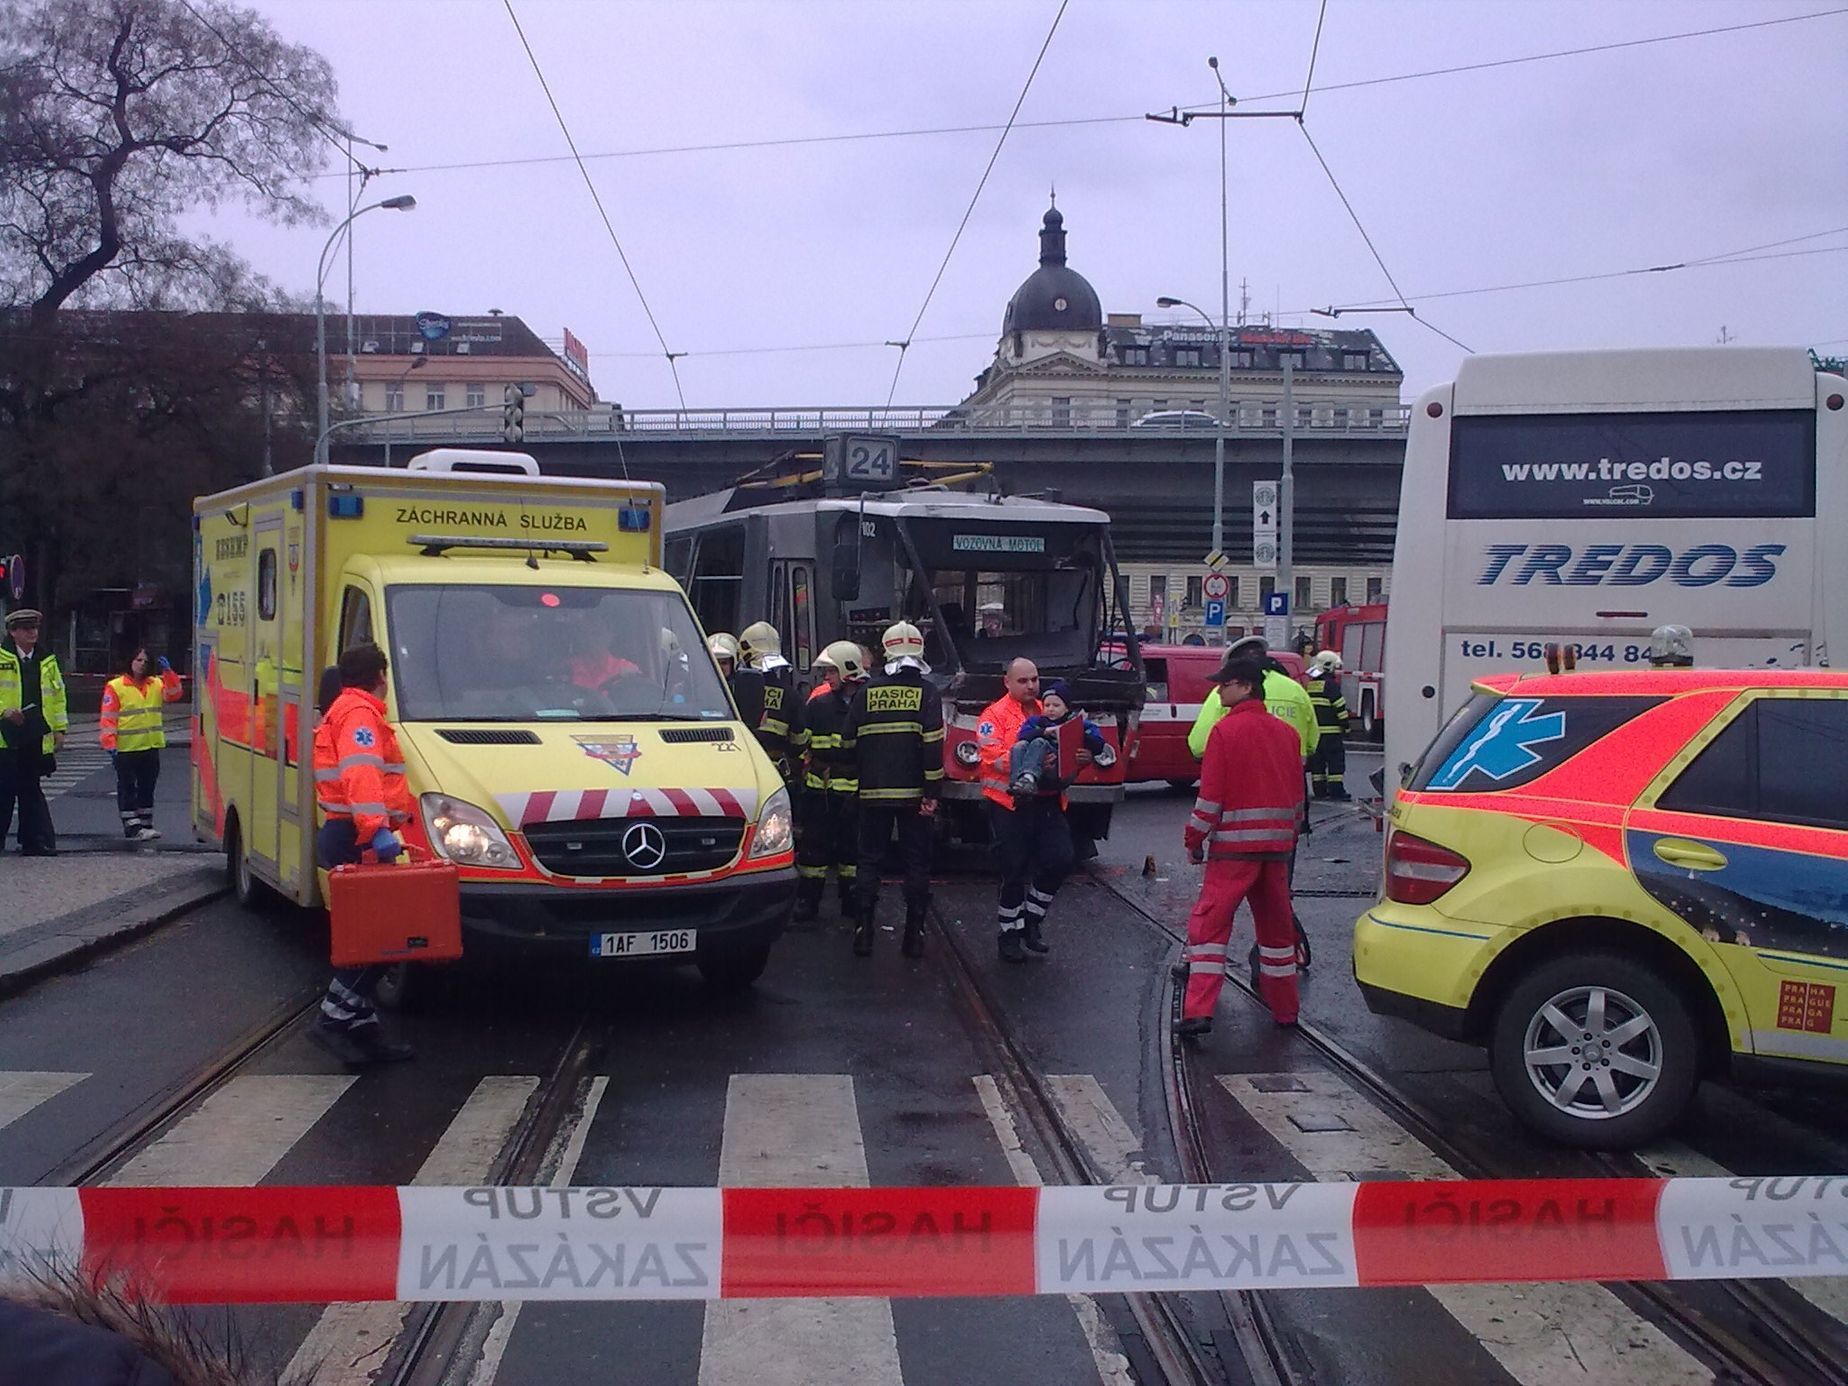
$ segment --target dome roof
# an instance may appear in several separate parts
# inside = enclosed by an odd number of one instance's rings
[[[1049,330],[1093,332],[1102,330],[1103,318],[1099,297],[1086,279],[1066,264],[1065,237],[1062,215],[1054,205],[1045,215],[1040,233],[1040,266],[1023,282],[1007,306],[1003,328],[1003,335],[1024,331]]]

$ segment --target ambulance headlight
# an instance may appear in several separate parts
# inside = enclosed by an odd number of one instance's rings
[[[752,859],[787,852],[793,844],[793,819],[790,797],[786,789],[779,788],[766,801],[759,818],[756,834],[750,852]]]
[[[477,806],[439,794],[425,794],[420,802],[428,838],[437,852],[459,865],[500,869],[518,869],[521,863],[506,835],[490,814]]]

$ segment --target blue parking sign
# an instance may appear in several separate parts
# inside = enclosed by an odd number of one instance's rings
[[[1215,599],[1204,602],[1205,616],[1205,625],[1209,627],[1223,627],[1226,622],[1226,605],[1224,600]]]
[[[1272,592],[1266,595],[1264,612],[1265,616],[1289,616],[1289,595],[1285,592]]]

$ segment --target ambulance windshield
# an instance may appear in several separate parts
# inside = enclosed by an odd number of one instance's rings
[[[729,720],[734,715],[721,680],[680,594],[589,587],[449,585],[396,585],[387,591],[392,685],[404,721],[578,721]]]

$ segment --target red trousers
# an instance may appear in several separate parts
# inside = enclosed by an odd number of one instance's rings
[[[1213,860],[1206,863],[1203,889],[1188,919],[1186,958],[1189,973],[1183,1006],[1183,1017],[1211,1017],[1223,984],[1235,912],[1243,901],[1250,899],[1259,949],[1259,989],[1262,998],[1278,1022],[1295,1022],[1299,1009],[1295,934],[1286,860]]]

